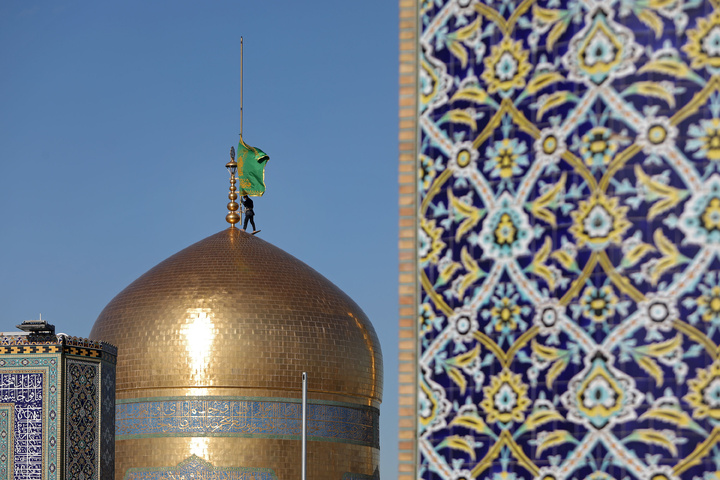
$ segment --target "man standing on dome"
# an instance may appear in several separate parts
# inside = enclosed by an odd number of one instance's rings
[[[244,218],[243,232],[247,229],[248,222],[250,222],[253,228],[253,234],[257,232],[256,226],[254,220],[254,211],[253,209],[254,205],[252,200],[247,195],[243,195],[242,200],[241,200],[244,208],[245,220]]]

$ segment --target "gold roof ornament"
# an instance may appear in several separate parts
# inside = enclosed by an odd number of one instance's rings
[[[234,228],[236,223],[240,222],[240,217],[237,211],[239,209],[239,205],[236,201],[238,197],[236,183],[237,164],[235,160],[235,149],[231,145],[230,155],[232,160],[225,165],[230,175],[230,191],[228,195],[230,201],[227,205],[228,213],[226,216],[226,221],[231,224],[231,228]]]

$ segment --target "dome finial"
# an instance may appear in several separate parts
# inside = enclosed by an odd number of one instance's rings
[[[235,185],[236,179],[237,164],[235,160],[235,151],[234,147],[231,147],[230,155],[232,160],[225,165],[230,175],[230,184],[231,182],[229,197],[230,201],[227,205],[229,211],[225,218],[228,223],[230,223],[232,228],[234,228],[236,223],[240,222],[240,216],[236,213],[239,207],[238,203],[234,200],[238,199],[237,189]]]

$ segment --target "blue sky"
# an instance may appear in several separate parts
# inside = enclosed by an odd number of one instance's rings
[[[381,476],[394,479],[397,469],[397,1],[256,1],[170,2],[126,0],[122,2],[5,0],[0,6],[0,331],[12,331],[18,322],[41,315],[67,334],[86,336],[103,306],[139,275],[182,248],[225,228],[228,176],[224,166],[239,134],[239,36],[245,38],[244,139],[271,155],[266,172],[267,194],[256,201],[256,221],[262,237],[315,268],[351,296],[370,317],[381,340],[385,363],[384,401],[381,411]]]

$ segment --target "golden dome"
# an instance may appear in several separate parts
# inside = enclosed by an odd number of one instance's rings
[[[174,432],[160,443],[161,432],[137,430],[134,420],[123,419],[123,405],[133,402],[134,408],[159,408],[154,403],[191,399],[240,399],[244,402],[271,399],[299,399],[302,372],[308,372],[308,399],[321,403],[377,411],[382,395],[382,355],[376,334],[365,314],[347,295],[307,265],[261,239],[231,227],[205,239],[166,259],[133,282],[106,306],[92,328],[90,336],[118,346],[116,398],[118,403],[117,452],[117,474],[123,479],[126,467],[171,468],[195,455],[215,466],[270,467],[282,478],[292,473],[279,463],[271,465],[259,455],[240,456],[237,449],[253,449],[235,430],[226,438],[214,431],[199,450],[192,447],[204,433],[196,431],[183,441],[183,433]],[[362,460],[350,467],[340,465],[331,468],[371,475],[377,464],[377,444],[371,445],[372,453],[360,454],[356,441],[352,451],[336,452],[339,457],[352,455]],[[330,441],[332,449],[341,448],[342,442]]]

